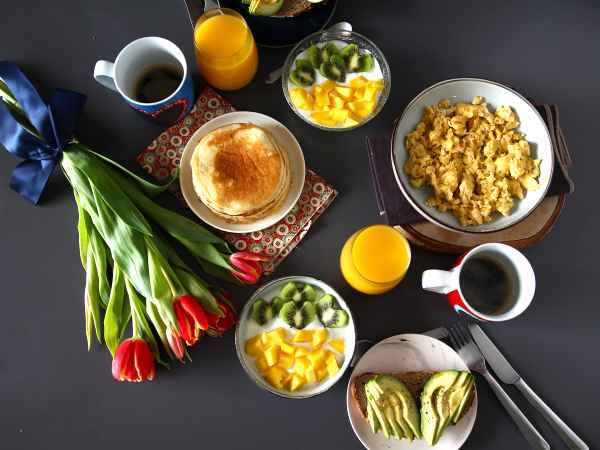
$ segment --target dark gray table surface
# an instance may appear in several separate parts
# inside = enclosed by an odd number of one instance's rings
[[[277,85],[264,85],[265,75],[283,62],[287,50],[260,49],[260,69],[253,83],[241,91],[225,94],[238,109],[258,111],[273,116],[289,127],[303,145],[307,163],[339,189],[340,195],[302,243],[280,267],[275,275],[300,274],[312,275],[334,285],[349,302],[357,321],[360,338],[378,339],[404,332],[419,332],[456,320],[444,298],[420,291],[420,273],[427,268],[449,266],[453,257],[415,249],[409,275],[395,291],[373,299],[356,293],[343,280],[336,261],[344,240],[359,227],[379,221],[368,172],[364,136],[389,133],[392,121],[415,94],[432,83],[452,77],[475,76],[510,84],[531,98],[560,105],[562,124],[575,160],[573,172],[577,187],[550,236],[525,252],[535,268],[538,284],[535,300],[527,312],[511,322],[485,327],[534,389],[594,448],[600,443],[598,416],[599,386],[598,278],[600,135],[598,106],[600,102],[600,6],[593,1],[457,2],[392,1],[364,2],[341,0],[335,19],[351,21],[357,30],[375,40],[388,58],[394,78],[391,95],[381,115],[364,127],[349,133],[327,133],[308,126],[289,109]],[[13,449],[202,448],[261,449],[362,448],[347,420],[345,398],[348,373],[329,393],[304,401],[283,400],[263,392],[246,377],[235,355],[232,332],[221,340],[207,339],[192,351],[193,362],[170,371],[159,369],[156,381],[139,385],[114,382],[110,374],[110,354],[102,347],[87,353],[83,329],[83,272],[79,263],[74,202],[66,181],[59,174],[52,180],[42,205],[36,208],[8,189],[8,177],[17,160],[0,150],[0,236],[2,259],[0,274],[0,449]],[[194,62],[191,30],[182,1],[67,0],[16,2],[3,1],[0,31],[1,57],[20,64],[45,94],[58,85],[90,96],[78,130],[83,142],[134,168],[134,156],[161,130],[130,110],[117,96],[92,81],[92,70],[96,59],[112,59],[125,43],[145,35],[164,36],[181,46],[192,66]],[[477,423],[464,449],[524,449],[528,447],[487,386],[478,379],[479,407]],[[511,386],[508,390],[555,448],[565,447]],[[234,289],[236,305],[242,305],[253,289]]]

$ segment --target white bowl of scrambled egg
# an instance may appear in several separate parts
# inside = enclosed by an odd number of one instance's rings
[[[440,82],[421,92],[405,109],[393,132],[391,160],[397,181],[405,197],[424,218],[440,226],[451,230],[472,233],[494,232],[507,228],[524,219],[538,206],[545,196],[551,180],[554,164],[554,155],[549,132],[541,116],[529,101],[517,92],[496,82],[471,78],[460,78]]]

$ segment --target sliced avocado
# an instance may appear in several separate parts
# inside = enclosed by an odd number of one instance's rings
[[[280,292],[280,297],[286,299],[292,299],[293,295],[299,290],[294,282],[287,282],[282,288]]]
[[[403,382],[392,376],[388,375],[378,375],[371,381],[378,386],[382,394],[395,394],[401,404],[402,413],[402,417],[412,432],[416,437],[420,437],[419,411],[412,395]]]
[[[435,443],[436,432],[439,420],[436,410],[432,401],[435,400],[435,392],[427,395],[421,395],[421,407],[420,411],[421,417],[421,433],[424,440],[432,447]]]
[[[403,407],[401,402],[399,398],[396,393],[389,393],[388,397],[394,411],[395,420],[402,430],[405,437],[410,441],[414,440],[414,435],[410,427],[403,417]]]
[[[472,387],[473,382],[472,375],[469,374],[469,376],[463,386],[453,387],[451,391],[448,396],[449,412],[449,416],[446,425],[453,418],[460,407],[462,401],[467,395]]]
[[[281,8],[283,6],[284,0],[269,0],[265,1],[257,2],[257,6],[254,8],[249,8],[249,12],[254,15],[263,16],[271,16],[277,13]]]
[[[397,422],[393,407],[388,403],[386,401],[386,405],[384,408],[384,413],[392,432],[392,437],[393,437],[399,440],[404,437],[403,431]]]
[[[435,402],[434,406],[439,420],[436,429],[435,434],[434,441],[437,442],[450,420],[451,416],[450,417],[449,395],[452,391],[452,387],[448,388],[441,387],[436,391]]]
[[[465,409],[466,405],[468,405],[472,396],[474,395],[474,380],[472,377],[466,389],[465,395],[463,397],[458,408],[452,416],[452,421],[455,425],[459,421]]]
[[[371,429],[373,433],[377,433],[381,427],[381,426],[377,417],[374,412],[373,407],[370,401],[367,401],[367,419],[370,425]]]
[[[373,397],[367,383],[365,386],[366,395],[369,403],[371,403],[374,412],[381,426],[382,431],[385,437],[389,439],[391,433],[386,419],[384,415],[376,401]]]
[[[442,423],[446,422],[445,416],[440,416],[437,407],[439,402],[443,406],[443,398],[438,400],[438,395],[443,395],[443,391],[452,387],[461,372],[454,370],[449,370],[436,373],[425,383],[421,396],[421,432],[423,437],[429,445],[434,445],[441,434],[442,428]],[[449,407],[447,413],[449,416]],[[447,411],[443,408],[442,411]]]

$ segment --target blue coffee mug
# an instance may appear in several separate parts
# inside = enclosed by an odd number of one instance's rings
[[[192,109],[195,100],[193,83],[190,75],[185,57],[179,47],[169,40],[159,37],[143,37],[131,42],[122,49],[117,56],[114,63],[103,60],[97,61],[94,70],[94,77],[97,82],[106,87],[119,93],[132,108],[151,118],[163,123],[171,123],[180,121]],[[182,80],[176,89],[166,98],[150,103],[145,103],[135,99],[135,91],[141,77],[154,67],[170,67],[177,67],[182,74]]]

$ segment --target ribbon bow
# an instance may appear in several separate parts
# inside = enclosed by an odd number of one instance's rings
[[[0,141],[9,153],[24,159],[13,171],[10,180],[10,187],[33,203],[37,204],[52,172],[61,159],[63,150],[72,138],[76,120],[84,105],[86,97],[76,92],[60,89],[56,89],[49,103],[44,102],[34,87],[16,64],[0,60],[0,77],[8,87],[22,108],[29,121],[35,128],[37,135],[17,121],[4,101],[0,101]]]

